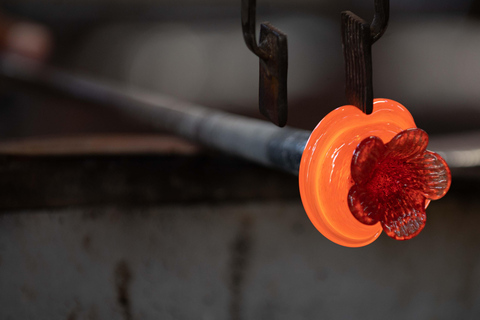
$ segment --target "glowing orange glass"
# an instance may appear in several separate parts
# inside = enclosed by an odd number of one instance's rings
[[[305,209],[312,223],[325,237],[338,244],[349,247],[359,247],[367,245],[376,240],[383,230],[381,224],[367,225],[360,222],[352,215],[347,202],[349,191],[354,184],[350,172],[352,157],[357,146],[361,141],[370,136],[377,136],[383,141],[390,141],[397,133],[410,128],[416,128],[413,118],[406,108],[395,101],[384,99],[375,99],[372,114],[366,115],[357,108],[349,105],[338,108],[327,115],[317,126],[311,134],[302,157],[299,173],[299,182],[301,198]]]

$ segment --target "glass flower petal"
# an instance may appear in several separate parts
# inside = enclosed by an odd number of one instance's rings
[[[370,177],[377,163],[384,155],[386,149],[384,144],[380,138],[372,136],[363,140],[357,147],[355,151],[354,155],[352,159],[351,170],[352,177],[355,182],[360,182]]]
[[[419,234],[424,227],[426,222],[425,203],[425,198],[419,193],[412,192],[401,199],[398,199],[397,205],[392,206],[391,210],[386,214],[381,222],[384,230],[388,236],[397,240],[407,240],[412,238]]]
[[[436,153],[427,150],[422,156],[411,161],[418,169],[424,180],[423,188],[422,190],[426,199],[435,200],[442,198],[447,192],[450,186],[451,180],[451,175],[448,166],[443,158],[442,158]]]
[[[377,207],[379,205],[372,198],[368,196],[364,189],[359,188],[355,185],[349,190],[348,200],[348,204],[350,210],[357,220],[367,225],[373,225],[378,223],[379,219]]]
[[[395,157],[399,159],[406,159],[419,154],[425,151],[428,144],[428,136],[426,132],[420,129],[416,128],[412,128],[403,131],[396,135],[386,146],[388,150],[388,157]]]

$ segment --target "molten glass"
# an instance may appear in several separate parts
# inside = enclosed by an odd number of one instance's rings
[[[389,142],[385,145],[380,138],[373,136],[364,139],[357,147],[354,153],[351,164],[351,173],[354,184],[349,191],[348,202],[350,210],[357,220],[367,225],[371,225],[380,222],[387,235],[397,240],[406,240],[418,235],[425,225],[426,219],[425,209],[428,200],[435,200],[444,196],[450,187],[451,177],[447,163],[438,154],[426,150],[428,142],[428,135],[422,129],[409,129],[399,133]]]
[[[358,214],[371,224],[362,223],[352,214],[348,203],[349,193],[354,184],[351,173],[352,156],[359,143],[371,136],[375,136],[384,141],[389,141],[400,132],[412,128],[416,128],[413,118],[406,108],[397,102],[385,99],[375,99],[372,114],[366,115],[357,108],[351,105],[338,108],[327,115],[317,126],[312,133],[306,145],[301,161],[299,173],[299,186],[303,204],[310,219],[314,225],[325,237],[338,244],[349,247],[359,247],[367,245],[376,240],[382,231],[381,222],[375,222],[374,218],[364,214]]]

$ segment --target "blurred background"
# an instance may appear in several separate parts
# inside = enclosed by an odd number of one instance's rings
[[[417,238],[399,243],[384,235],[366,248],[350,249],[328,242],[311,224],[301,205],[296,177],[206,149],[158,130],[109,106],[78,100],[50,89],[11,80],[8,76],[8,64],[3,63],[0,94],[0,319],[382,319],[478,319],[480,315],[480,256],[478,167],[454,172],[452,188],[445,198],[429,205],[427,226]],[[241,32],[240,1],[212,0],[208,1],[4,0],[0,4],[0,46],[2,57],[21,56],[71,73],[167,95],[236,114],[258,118],[258,58],[247,49]],[[389,28],[373,48],[374,96],[397,100],[409,109],[418,125],[436,139],[480,132],[480,0],[392,0]],[[267,20],[287,34],[289,55],[289,126],[310,130],[330,111],[346,103],[343,55],[340,30],[340,11],[350,10],[369,21],[373,18],[373,1],[258,0],[257,24]]]

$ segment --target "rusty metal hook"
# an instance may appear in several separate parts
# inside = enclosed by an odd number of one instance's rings
[[[372,44],[378,40],[383,34],[387,28],[389,17],[389,0],[375,0],[375,11],[374,18],[371,24],[349,11],[345,11],[341,13],[342,25],[342,37],[344,54],[346,69],[346,95],[349,103],[361,109],[364,113],[369,114],[373,111],[373,92],[372,69],[372,59],[371,50]]]
[[[255,19],[256,13],[256,0],[241,0],[241,14],[243,37],[248,48],[256,55],[260,58],[259,100],[259,108],[261,113],[276,125],[281,127],[285,126],[288,114],[287,93],[288,48],[287,43],[287,38],[285,34],[267,22],[261,24],[260,33],[260,42],[257,46],[256,33],[255,29],[256,25]]]

